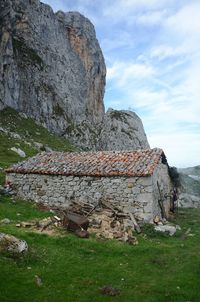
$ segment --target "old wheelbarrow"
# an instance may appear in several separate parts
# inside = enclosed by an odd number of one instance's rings
[[[63,211],[64,216],[62,221],[64,228],[74,233],[78,236],[82,238],[88,238],[89,236],[89,234],[87,230],[89,225],[89,220],[85,217],[82,215],[68,211]]]

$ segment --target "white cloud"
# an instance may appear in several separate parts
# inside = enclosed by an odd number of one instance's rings
[[[116,51],[121,48],[128,48],[130,49],[135,47],[134,43],[134,39],[132,38],[131,34],[125,31],[119,30],[115,33],[114,31],[112,34],[112,39],[108,38],[105,38],[101,40],[101,46],[103,47],[105,55],[106,54],[112,51],[112,56],[113,56],[114,55],[114,51]],[[112,62],[114,58],[112,57]]]
[[[113,16],[117,19],[122,18],[124,19],[131,14],[137,12],[142,9],[148,10],[152,10],[161,9],[159,8],[165,7],[167,1],[169,5],[172,1],[172,0],[145,0],[125,0],[127,1],[121,0],[116,0],[114,1],[110,1],[109,5],[105,5],[103,13],[104,13],[104,16]]]
[[[158,10],[160,11],[147,12],[143,14],[138,15],[135,19],[137,23],[139,23],[147,26],[152,25],[156,25],[163,22],[163,18],[165,18],[167,11],[165,10]]]
[[[186,37],[187,36],[190,40],[190,35],[194,36],[194,35],[200,39],[199,37],[200,27],[200,2],[198,1],[191,1],[190,5],[183,6],[178,12],[167,19],[165,24],[170,30],[179,35]]]
[[[150,51],[150,57],[153,58],[158,58],[160,60],[166,59],[166,58],[179,56],[183,54],[185,54],[185,52],[183,48],[179,46],[177,48],[176,46],[174,47],[170,45],[161,45],[153,47]]]
[[[151,65],[144,64],[138,63],[124,62],[120,61],[116,61],[112,66],[107,68],[107,80],[115,80],[117,81],[116,85],[127,88],[127,85],[134,79],[140,79],[149,77],[154,75],[156,72]]]

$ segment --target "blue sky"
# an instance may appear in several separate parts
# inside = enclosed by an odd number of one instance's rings
[[[104,100],[106,109],[110,107],[117,109],[130,109],[136,112],[142,120],[151,147],[159,147],[163,149],[170,165],[180,167],[200,165],[200,0],[194,0],[63,0],[42,0],[55,10],[72,11],[78,11],[90,19],[95,27],[97,36],[105,58],[107,69],[107,82]]]

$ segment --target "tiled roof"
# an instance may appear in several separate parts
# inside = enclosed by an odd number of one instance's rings
[[[155,148],[155,149],[140,150],[134,151],[107,151],[89,152],[71,153],[51,152],[39,154],[25,161],[16,164],[6,170],[6,172],[10,172],[28,174],[43,174],[60,175],[95,176],[148,176],[152,174],[160,159],[165,157],[163,150]]]

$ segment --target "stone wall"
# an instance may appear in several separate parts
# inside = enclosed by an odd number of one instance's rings
[[[162,199],[165,210],[167,217],[170,209],[170,203],[172,195],[172,185],[171,180],[169,176],[168,170],[168,166],[160,162],[156,168],[153,174],[152,180],[153,186],[153,214],[155,217],[155,214],[159,212],[161,216],[161,212],[158,201],[160,199]],[[159,191],[157,183],[158,182],[160,189],[160,193]]]
[[[73,176],[51,175],[23,174],[7,173],[7,180],[10,180],[16,190],[18,196],[24,199],[28,199],[37,202],[45,203],[51,206],[66,207],[74,200],[79,200],[95,204],[99,199],[101,197],[109,202],[113,205],[120,207],[125,212],[132,212],[137,219],[144,221],[151,221],[154,216],[160,214],[158,207],[155,207],[153,200],[153,194],[152,177],[89,177],[85,176],[81,177]]]

